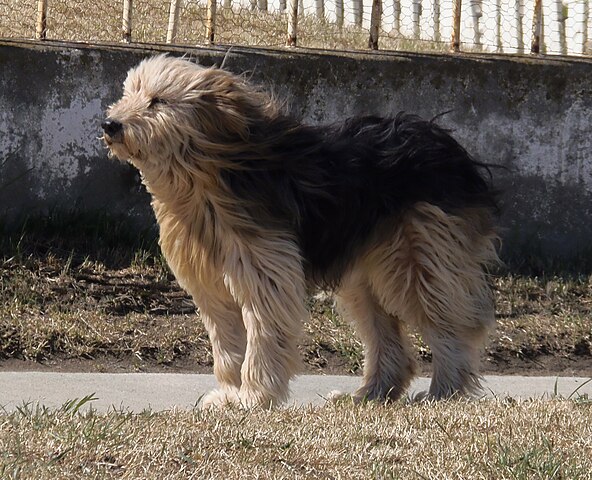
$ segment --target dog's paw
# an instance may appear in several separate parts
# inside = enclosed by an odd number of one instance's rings
[[[241,401],[239,396],[238,389],[215,389],[206,394],[202,399],[201,406],[203,409],[220,408],[236,405],[240,405]]]
[[[222,408],[231,406],[235,406],[246,409],[261,408],[268,409],[280,406],[282,402],[276,400],[255,392],[246,391],[242,389],[230,388],[232,389],[216,389],[211,391],[202,398],[201,405],[202,409],[218,408]]]
[[[255,408],[270,409],[276,408],[282,405],[285,401],[285,399],[272,396],[269,393],[256,390],[242,388],[239,393],[240,403],[243,408],[251,409]]]
[[[343,392],[338,390],[332,390],[327,394],[326,398],[327,402],[334,403],[336,403],[346,401],[350,401],[353,399],[352,394]]]

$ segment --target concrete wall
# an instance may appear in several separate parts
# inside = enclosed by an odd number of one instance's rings
[[[253,80],[270,88],[303,120],[313,123],[329,122],[360,113],[392,114],[404,109],[428,118],[450,110],[438,123],[453,129],[457,138],[480,160],[505,165],[509,170],[496,173],[496,183],[505,190],[503,216],[504,257],[518,263],[549,266],[555,263],[590,268],[592,261],[592,62],[583,60],[405,54],[379,54],[375,55],[285,51],[258,51],[233,48],[227,59],[225,67],[235,72],[250,72]],[[132,168],[109,160],[98,138],[104,109],[120,95],[122,82],[128,69],[156,49],[74,46],[70,45],[0,42],[0,216],[11,218],[54,210],[104,209],[114,214],[124,214],[142,224],[152,221],[147,195],[140,188],[138,176]],[[222,62],[224,50],[190,49],[189,55],[206,65]]]

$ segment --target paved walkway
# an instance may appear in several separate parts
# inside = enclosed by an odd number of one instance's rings
[[[91,402],[93,408],[99,411],[105,411],[111,407],[122,408],[137,412],[147,409],[158,411],[175,407],[190,408],[198,402],[200,397],[216,385],[213,375],[185,374],[161,374],[139,373],[129,374],[10,372],[0,372],[0,405],[9,412],[26,402],[38,402],[52,408],[59,407],[69,400],[93,394],[96,399]],[[556,394],[566,398],[581,395],[592,397],[592,382],[589,378],[573,377],[485,376],[484,393],[488,396],[523,398],[549,398]],[[336,376],[319,376],[299,376],[291,385],[292,395],[289,402],[294,405],[323,405],[326,394],[332,390],[353,391],[360,383],[360,377]],[[418,378],[411,384],[410,393],[426,390],[429,384],[429,378]]]

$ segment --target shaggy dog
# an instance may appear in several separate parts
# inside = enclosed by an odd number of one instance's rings
[[[494,220],[496,197],[482,173],[486,166],[475,161],[443,128],[402,112],[393,118],[366,116],[352,118],[339,125],[308,126],[283,113],[271,98],[241,78],[219,68],[205,68],[185,60],[160,55],[143,61],[128,73],[122,98],[110,108],[101,128],[111,153],[137,167],[150,194],[160,230],[160,246],[179,283],[192,295],[209,334],[219,388],[204,396],[203,406],[236,403],[250,407],[278,405],[287,399],[290,379],[299,371],[298,341],[307,312],[305,300],[310,287],[333,288],[339,305],[354,323],[365,346],[363,385],[353,394],[354,399],[398,399],[408,386],[416,370],[405,328],[418,328],[432,352],[433,376],[428,395],[436,399],[475,392],[479,387],[478,365],[481,347],[495,316],[488,281],[487,266],[497,260]]]

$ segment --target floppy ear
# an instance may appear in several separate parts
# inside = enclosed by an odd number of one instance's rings
[[[200,84],[196,87],[200,96],[195,106],[195,113],[197,121],[205,135],[215,142],[227,142],[248,141],[249,135],[249,124],[256,118],[260,117],[259,108],[256,104],[256,98],[260,95],[256,92],[251,92],[249,88],[245,86],[240,78],[219,69],[212,68],[201,72]]]
[[[248,141],[249,135],[249,120],[246,106],[243,99],[240,95],[230,91],[212,91],[202,96],[203,104],[197,113],[198,117],[203,121],[202,125],[207,128],[214,138],[227,141]]]

